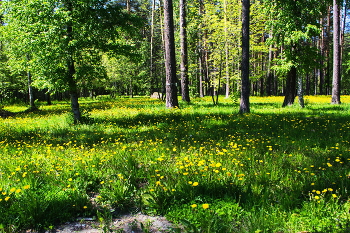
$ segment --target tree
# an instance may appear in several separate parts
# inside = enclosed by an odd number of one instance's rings
[[[133,14],[124,12],[121,7],[110,0],[95,0],[79,1],[65,0],[61,1],[49,0],[36,0],[30,1],[20,0],[6,1],[4,12],[5,12],[6,34],[7,40],[12,49],[10,56],[19,58],[31,51],[31,74],[35,81],[37,80],[49,82],[53,87],[70,91],[71,105],[75,122],[80,122],[81,116],[78,98],[78,82],[84,78],[105,76],[106,72],[101,65],[102,52],[113,54],[130,54],[133,48],[132,43],[120,40],[120,35],[127,33],[131,36],[136,32],[138,20]],[[18,43],[9,43],[14,41]]]
[[[241,75],[242,79],[241,88],[241,92],[240,109],[239,111],[241,114],[250,112],[250,106],[249,97],[250,93],[249,82],[249,32],[250,10],[250,0],[243,0],[242,3],[242,54],[241,69],[242,73]]]
[[[186,15],[186,0],[180,0],[180,7],[179,5],[180,11],[180,35],[181,55],[181,64],[180,68],[181,72],[181,84],[182,100],[188,102],[190,102],[189,90],[188,69],[188,63],[187,42],[187,35],[186,28],[187,30]]]
[[[173,9],[173,5],[172,0],[164,0],[164,31],[165,53],[165,58],[166,80],[166,108],[173,108],[178,107],[177,87],[176,66],[175,48],[174,35]]]
[[[312,43],[313,39],[319,35],[319,20],[324,12],[326,12],[326,4],[323,3],[316,0],[305,1],[283,0],[266,1],[271,17],[270,24],[273,37],[271,40],[276,46],[280,47],[282,52],[279,59],[277,59],[277,66],[274,67],[280,75],[286,76],[285,95],[284,101],[282,106],[292,105],[296,96],[297,79],[297,75],[302,75],[312,68],[319,66],[318,60],[320,59],[318,50]],[[310,59],[311,57],[315,59]]]
[[[334,104],[341,104],[340,97],[340,84],[341,80],[340,78],[341,72],[340,74],[341,61],[340,40],[340,8],[338,2],[338,0],[333,0],[333,75],[332,94],[332,98],[331,103]]]

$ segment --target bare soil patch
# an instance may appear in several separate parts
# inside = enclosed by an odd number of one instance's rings
[[[149,232],[156,233],[161,233],[172,232],[175,226],[164,217],[158,216],[150,216],[139,213],[137,214],[130,214],[124,215],[119,218],[113,219],[108,228],[110,232],[137,233]],[[71,223],[67,223],[50,232],[53,233],[102,233],[104,225],[98,222],[88,218],[84,218],[77,222]],[[143,228],[141,225],[142,222]]]

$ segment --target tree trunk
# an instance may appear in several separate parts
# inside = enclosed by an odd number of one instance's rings
[[[67,63],[67,80],[70,96],[71,102],[71,106],[74,119],[74,123],[79,123],[81,119],[81,114],[78,99],[79,98],[77,85],[76,81],[74,77],[75,73],[75,66],[74,57],[72,49],[68,47],[70,42],[73,41],[73,29],[72,22],[68,22],[67,29],[67,51],[69,55],[68,54]],[[73,6],[69,1],[67,4],[67,8],[69,12],[69,14],[72,14],[73,10]]]
[[[35,105],[35,101],[34,92],[32,84],[32,76],[29,70],[27,72],[28,87],[29,103],[29,108],[30,110],[34,110],[38,108]],[[29,63],[30,57],[28,54],[26,58]]]
[[[151,21],[151,27],[150,44],[150,77],[151,81],[150,88],[150,95],[152,95],[155,87],[159,87],[155,84],[158,83],[155,81],[154,74],[154,67],[153,62],[154,64],[153,57],[153,50],[154,32],[154,25],[155,19],[154,21],[155,7],[155,0],[153,0],[152,3]],[[159,95],[159,90],[158,93]]]
[[[165,50],[165,54],[166,84],[166,107],[171,108],[178,107],[177,86],[176,68],[175,51],[174,33],[173,10],[173,5],[172,0],[164,0],[164,28]]]
[[[299,78],[298,76],[298,96],[299,104],[301,107],[302,108],[306,107],[305,106],[304,101],[303,84],[303,79],[301,75]]]
[[[225,34],[225,73],[226,79],[225,94],[225,98],[229,98],[230,92],[230,84],[229,65],[229,51],[228,36],[227,13],[227,0],[224,0],[224,20],[225,26],[224,30]]]
[[[287,78],[285,88],[285,96],[284,101],[282,107],[293,105],[295,99],[296,93],[296,84],[297,80],[296,79],[296,75],[297,71],[295,66],[292,66],[287,75]]]
[[[250,112],[250,108],[249,97],[250,93],[249,82],[249,38],[250,4],[250,0],[243,0],[242,3],[242,58],[241,67],[242,71],[241,78],[242,81],[241,86],[241,92],[240,109],[239,111],[241,114]]]
[[[331,103],[334,104],[339,104],[341,103],[340,98],[340,81],[341,83],[340,76],[341,76],[340,71],[340,60],[341,62],[340,53],[340,9],[337,0],[333,0],[333,75],[332,94],[332,98]]]
[[[182,99],[183,101],[190,102],[189,90],[188,69],[188,63],[187,42],[187,34],[186,30],[187,26],[186,19],[186,0],[180,0],[180,35],[181,55],[181,63],[180,67],[181,73],[181,87]]]

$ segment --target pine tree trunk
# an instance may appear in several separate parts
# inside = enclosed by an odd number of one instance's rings
[[[249,97],[250,93],[249,82],[249,32],[250,10],[250,0],[243,0],[242,3],[242,60],[241,67],[242,71],[241,78],[242,81],[241,86],[241,92],[240,109],[239,111],[241,114],[250,112],[250,106]]]
[[[164,0],[164,30],[165,52],[165,58],[166,80],[166,107],[171,108],[178,107],[177,86],[176,68],[175,51],[174,33],[173,10],[173,5],[172,0]]]
[[[340,76],[341,78],[340,69],[340,60],[341,62],[340,53],[340,9],[337,0],[333,0],[333,77],[332,94],[332,98],[331,103],[334,104],[339,104],[341,103],[340,98]]]
[[[180,35],[181,55],[181,63],[180,67],[181,75],[181,86],[182,100],[188,102],[190,102],[189,90],[188,69],[188,63],[187,42],[187,34],[186,30],[187,26],[186,19],[186,0],[180,0]]]

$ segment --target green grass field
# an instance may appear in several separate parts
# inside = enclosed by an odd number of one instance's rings
[[[121,213],[141,211],[149,215],[163,215],[173,222],[182,226],[185,232],[257,232],[350,232],[350,143],[350,96],[343,96],[341,106],[331,105],[329,96],[306,96],[306,106],[303,110],[297,105],[281,109],[283,97],[251,97],[251,114],[238,115],[238,104],[229,99],[220,99],[220,105],[212,105],[210,98],[194,99],[191,104],[182,103],[180,109],[165,109],[163,102],[147,98],[134,98],[81,100],[85,124],[74,125],[68,102],[57,102],[50,106],[40,105],[40,111],[32,113],[21,113],[26,106],[5,106],[5,110],[18,112],[15,116],[0,120],[0,232],[19,232],[26,229],[38,231],[51,229],[60,224],[81,217],[103,216],[100,220],[118,217]],[[180,232],[175,227],[172,232]]]

